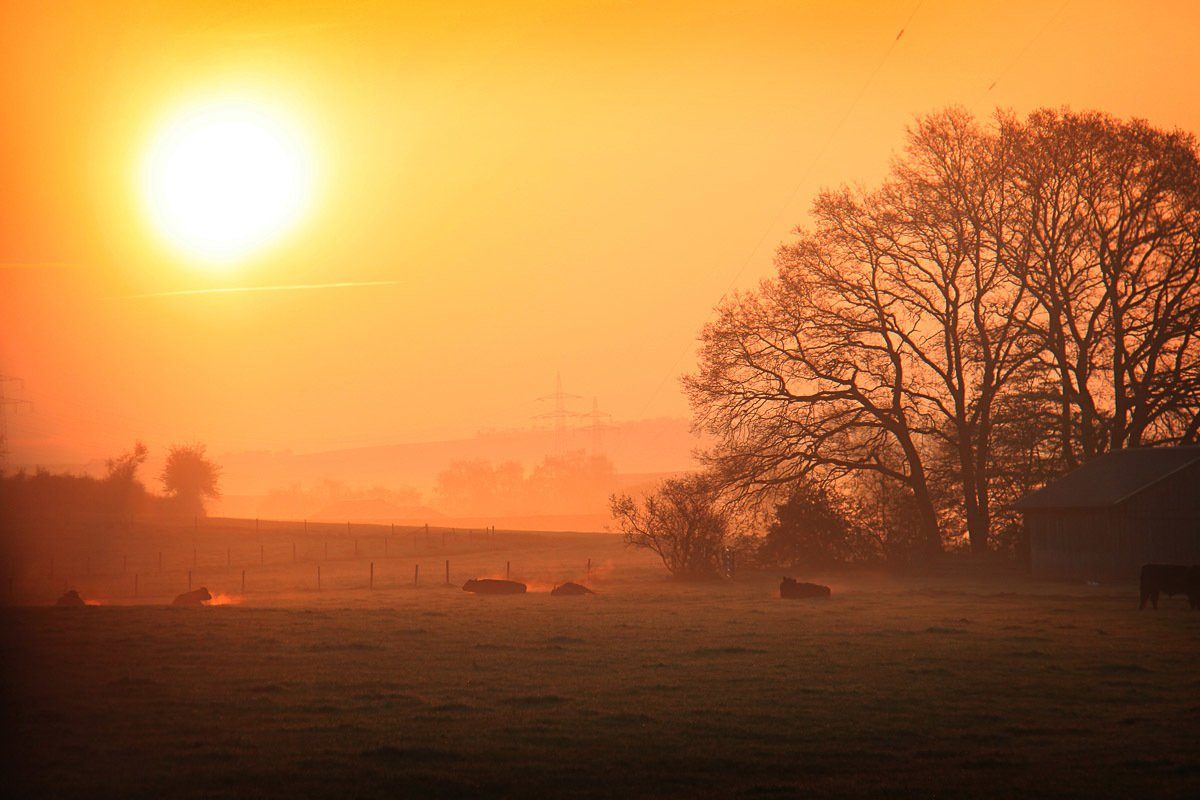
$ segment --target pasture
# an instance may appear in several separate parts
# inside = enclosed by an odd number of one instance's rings
[[[291,562],[291,531],[248,533],[244,522],[174,537],[162,573],[154,570],[164,531],[132,532],[80,572],[60,555],[53,581],[45,569],[50,549],[70,550],[68,533],[21,550],[12,604],[2,610],[7,797],[689,797],[910,796],[1195,797],[1200,793],[1200,618],[1182,598],[1164,600],[1158,613],[1137,610],[1136,588],[1039,582],[1012,575],[919,577],[869,573],[802,575],[834,587],[829,601],[780,601],[776,572],[705,585],[672,583],[648,555],[624,550],[613,535],[503,533],[445,540],[416,531],[382,555],[377,539],[360,534],[356,558],[346,531],[323,531],[301,541]],[[455,580],[505,573],[531,581],[530,595],[477,598],[443,582],[447,557]],[[191,558],[194,582],[225,596],[226,605],[200,609],[168,608]],[[553,598],[545,591],[557,581],[586,579],[586,558],[592,558],[594,597]],[[66,580],[101,607],[47,608]],[[148,574],[132,597],[130,559]],[[374,589],[363,567],[375,559]]]

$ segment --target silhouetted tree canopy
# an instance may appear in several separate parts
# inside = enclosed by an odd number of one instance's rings
[[[207,459],[205,446],[201,444],[175,445],[170,448],[161,478],[165,491],[175,502],[180,511],[197,514],[204,514],[204,501],[220,496],[218,484],[220,473],[219,466]]]
[[[870,535],[861,523],[859,510],[853,503],[830,487],[808,480],[801,480],[794,485],[786,501],[775,507],[772,521],[758,551],[759,561],[787,567],[814,569],[869,559],[880,554],[880,540]]]
[[[96,515],[125,519],[153,508],[156,500],[137,477],[137,472],[147,458],[148,449],[138,441],[130,452],[105,460],[106,473],[103,479],[88,475],[54,474],[40,468],[31,474],[22,470],[14,474],[0,474],[0,513],[12,516],[38,516],[68,512],[73,514]]]
[[[812,205],[812,223],[777,253],[777,275],[725,302],[703,332],[699,371],[685,380],[699,427],[720,440],[706,458],[748,500],[774,499],[807,475],[836,481],[870,474],[907,492],[925,550],[939,550],[945,538],[966,532],[973,550],[986,550],[998,510],[1032,485],[1108,448],[1198,441],[1200,426],[1200,166],[1194,137],[1095,114],[1040,110],[1023,121],[1002,113],[988,126],[958,109],[917,120],[883,184],[873,189],[842,188],[821,193]]]

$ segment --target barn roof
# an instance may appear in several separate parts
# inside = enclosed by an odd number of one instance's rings
[[[1059,509],[1093,509],[1113,507],[1175,473],[1200,462],[1200,446],[1185,447],[1131,448],[1110,452],[1090,461],[1043,487],[1026,495],[1011,506],[1018,511],[1029,511]]]

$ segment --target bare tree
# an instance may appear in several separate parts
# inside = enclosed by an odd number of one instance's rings
[[[1032,321],[1041,344],[1041,360],[1059,388],[1059,436],[1064,462],[1069,467],[1109,449],[1145,444],[1195,442],[1200,431],[1200,225],[1200,166],[1195,139],[1186,133],[1160,131],[1141,121],[1118,121],[1101,114],[1038,111],[1027,122],[1005,121],[1017,143],[1015,163],[1018,190],[1027,198],[1034,246],[1026,280],[1039,305]]]
[[[910,487],[929,549],[940,548],[942,533],[930,483],[930,439],[940,439],[956,458],[951,471],[962,490],[958,501],[974,548],[985,549],[990,518],[989,491],[993,409],[1004,388],[1033,358],[1032,340],[1023,322],[1033,302],[1009,261],[1022,253],[1013,221],[1020,208],[1008,192],[1006,142],[983,131],[964,113],[951,111],[922,120],[909,134],[907,149],[880,190],[824,192],[814,204],[815,231],[798,230],[799,241],[780,250],[778,278],[765,283],[754,296],[737,298],[704,333],[700,372],[686,381],[701,426],[723,438],[712,458],[744,486],[792,480],[813,470],[853,472],[870,470]]]
[[[679,578],[708,578],[718,574],[720,554],[729,532],[728,518],[721,506],[717,484],[710,475],[696,474],[666,480],[640,504],[630,495],[613,495],[610,499],[611,512],[623,533],[627,545],[648,549],[657,554],[671,573]]]
[[[946,534],[965,529],[973,551],[986,551],[997,500],[1028,487],[1029,473],[1015,473],[1014,458],[1044,475],[1115,446],[1195,440],[1200,432],[1200,201],[1196,148],[1192,138],[1103,117],[1040,112],[1024,123],[1004,115],[986,129],[963,111],[950,110],[917,121],[887,179],[876,190],[844,189],[822,193],[812,205],[813,224],[777,254],[777,276],[726,303],[702,334],[699,372],[684,379],[700,427],[720,438],[707,459],[745,495],[761,497],[816,471],[826,478],[871,473],[908,488],[928,548],[936,548]]]

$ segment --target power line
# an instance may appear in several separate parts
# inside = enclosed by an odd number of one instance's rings
[[[1012,58],[1000,71],[985,89],[980,93],[972,104],[971,109],[977,108],[979,104],[999,83],[1008,73],[1024,56],[1036,41],[1040,38],[1071,2],[1071,0],[1064,0],[1060,6],[1048,17],[1034,35],[1028,39]]]

